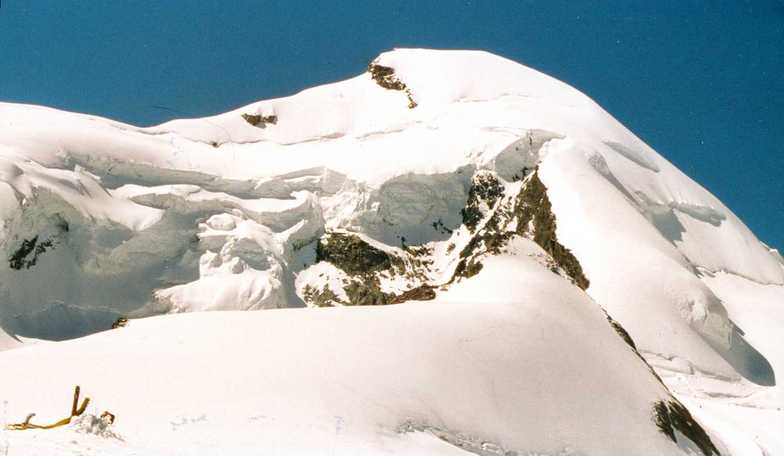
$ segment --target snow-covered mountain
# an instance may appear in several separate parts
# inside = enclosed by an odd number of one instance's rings
[[[107,408],[119,418],[108,433],[80,423],[53,430],[0,431],[0,454],[201,454],[418,454],[543,455],[784,454],[784,391],[776,380],[784,376],[784,259],[762,243],[726,206],[650,148],[584,94],[539,72],[486,52],[401,49],[381,54],[362,75],[208,118],[175,120],[150,129],[36,106],[0,103],[0,247],[7,261],[0,261],[0,417],[16,423],[35,410],[42,421],[56,421],[68,407],[70,390],[77,384],[93,398],[95,416]],[[130,318],[128,326],[110,329],[117,318]]]

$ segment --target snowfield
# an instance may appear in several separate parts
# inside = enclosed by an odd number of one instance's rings
[[[777,251],[765,246],[726,206],[641,141],[583,93],[534,70],[486,52],[401,49],[381,54],[363,75],[207,118],[175,120],[149,129],[37,106],[0,104],[0,278],[0,422],[17,424],[34,411],[33,422],[50,423],[66,416],[74,384],[93,399],[87,413],[54,430],[0,430],[0,455],[128,454],[416,454],[545,455],[784,454],[784,392],[778,382],[784,377],[784,261]],[[96,418],[106,409],[118,416],[111,426]],[[109,328],[120,317],[130,319],[128,327]]]
[[[118,415],[116,430],[125,440],[108,439],[95,446],[95,455],[117,451],[121,454],[236,454],[257,453],[304,454],[471,454],[440,442],[426,430],[431,428],[498,448],[518,454],[599,454],[612,448],[623,454],[678,454],[678,448],[651,424],[651,402],[669,396],[642,362],[610,328],[603,313],[587,296],[525,254],[531,243],[522,240],[511,254],[492,258],[476,278],[462,282],[436,300],[381,307],[346,307],[334,309],[297,309],[247,314],[239,312],[195,313],[134,320],[128,327],[76,340],[13,350],[3,355],[4,371],[20,373],[0,379],[0,390],[8,394],[8,416],[23,416],[30,410],[51,410],[53,420],[68,407],[73,380],[79,379],[82,389],[95,401],[95,415],[105,409]],[[36,434],[65,431],[8,432],[11,454],[35,454]],[[508,292],[488,298],[487,289],[502,289]],[[63,437],[62,449],[67,450],[73,437]],[[578,383],[569,372],[580,372]],[[32,358],[42,371],[29,365]]]

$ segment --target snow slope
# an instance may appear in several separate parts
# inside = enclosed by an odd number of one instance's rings
[[[105,408],[118,416],[113,432],[122,438],[91,439],[76,434],[75,430],[5,432],[9,454],[53,454],[73,448],[89,448],[84,454],[472,454],[629,454],[680,454],[679,448],[658,431],[651,420],[651,402],[670,397],[666,389],[650,374],[642,360],[611,330],[602,311],[583,293],[527,255],[538,250],[529,240],[513,242],[508,253],[488,260],[482,273],[457,285],[433,302],[413,302],[396,306],[276,311],[249,314],[236,312],[198,313],[135,320],[127,327],[68,342],[31,346],[3,354],[4,371],[16,374],[0,377],[0,397],[7,405],[7,417],[21,417],[33,410],[52,420],[69,405],[69,394],[76,381],[92,399],[96,416]],[[507,291],[488,298],[487,289],[502,289]],[[474,451],[459,449],[458,440]],[[579,384],[573,380],[573,372],[580,372]]]
[[[558,282],[567,291],[529,295],[546,307],[554,296],[585,288],[591,306],[600,305],[630,333],[640,352],[694,413],[721,436],[733,454],[784,454],[775,423],[781,423],[784,395],[777,383],[784,362],[777,314],[784,288],[784,262],[778,253],[761,243],[728,208],[631,133],[584,94],[537,71],[485,52],[400,49],[381,54],[364,74],[348,80],[309,89],[289,97],[262,101],[209,118],[175,120],[153,128],[139,128],[105,119],[35,106],[0,103],[0,247],[9,261],[0,262],[0,349],[19,347],[18,338],[64,340],[107,329],[121,315],[133,318],[203,310],[247,310],[398,302],[434,298],[436,303],[464,301],[457,289],[490,280],[496,242],[528,237],[551,249],[533,254],[542,266],[570,279]],[[275,318],[307,321],[312,315],[368,315],[376,326],[397,312],[428,312],[412,304],[404,309],[341,309],[280,312],[287,317],[252,316],[253,325]],[[491,301],[511,302],[518,289],[504,282],[473,295],[454,317],[471,319]],[[94,356],[81,341],[12,350],[1,355],[4,361],[26,356]],[[205,318],[204,333],[217,331],[226,315],[133,320],[132,328],[165,321],[166,331],[179,332]],[[651,402],[656,395],[636,378],[619,390]],[[130,348],[130,335],[101,334],[84,340]],[[559,451],[548,441],[511,441],[510,449]],[[525,194],[543,211],[523,226]],[[601,452],[585,435],[574,438],[589,455]],[[428,440],[408,435],[394,445],[429,445]],[[578,363],[558,371],[572,379],[586,367]],[[307,330],[288,335],[294,348],[309,336]],[[596,346],[584,357],[605,357],[604,347]],[[554,358],[567,356],[574,347],[553,352]],[[737,420],[748,409],[759,418]],[[521,275],[519,281],[537,283],[534,275]],[[651,424],[638,413],[629,422]],[[509,415],[510,424],[530,418]],[[541,225],[549,213],[557,223]],[[91,384],[109,395],[108,385]]]

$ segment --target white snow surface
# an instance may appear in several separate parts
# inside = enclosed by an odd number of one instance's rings
[[[217,454],[402,454],[471,454],[452,445],[437,446],[427,429],[435,428],[521,454],[606,454],[611,449],[626,454],[679,454],[679,448],[656,429],[651,420],[651,402],[669,397],[667,391],[648,371],[644,363],[611,330],[601,310],[585,294],[526,255],[536,246],[522,239],[504,255],[490,258],[479,276],[456,285],[436,300],[381,307],[347,307],[332,309],[293,309],[270,312],[193,313],[134,320],[127,327],[53,345],[35,345],[3,353],[4,376],[0,379],[0,397],[7,406],[7,417],[21,417],[34,410],[53,421],[69,407],[71,386],[77,381],[98,412],[107,409],[118,416],[113,431],[124,440],[109,439],[85,454]],[[60,436],[49,431],[5,431],[11,454],[36,454],[36,438],[47,442],[73,439],[89,446],[79,435]],[[423,429],[422,443],[411,442],[408,427]],[[488,297],[487,289],[502,289],[508,292]],[[579,383],[569,373],[580,372]]]
[[[392,68],[418,106],[410,110],[406,92],[381,88],[368,73],[283,98],[261,101],[211,118],[175,120],[149,129],[38,106],[0,103],[0,249],[9,261],[0,261],[0,343],[2,375],[0,395],[9,402],[9,421],[32,409],[45,413],[77,382],[120,417],[117,427],[125,442],[97,440],[95,453],[176,454],[252,451],[262,439],[271,454],[347,453],[456,454],[464,451],[437,438],[430,431],[396,432],[404,422],[471,435],[519,454],[668,454],[679,449],[651,426],[650,405],[666,393],[598,315],[599,304],[631,334],[640,351],[730,454],[784,454],[780,436],[784,393],[776,383],[784,374],[780,315],[784,294],[784,260],[764,244],[721,202],[659,155],[584,94],[535,70],[486,52],[399,49],[381,54],[374,63]],[[527,258],[536,249],[527,240],[502,257],[490,258],[480,274],[439,292],[435,302],[406,304],[380,309],[303,309],[256,313],[226,312],[137,318],[205,310],[227,311],[303,307],[302,287],[337,282],[323,262],[315,265],[314,241],[328,231],[352,232],[388,251],[406,244],[427,246],[438,254],[466,241],[460,214],[474,173],[491,172],[511,191],[517,173],[537,166],[556,217],[558,240],[575,254],[591,284],[585,294]],[[68,454],[68,429],[2,435],[24,454]],[[133,318],[131,326],[73,341],[25,346],[28,339],[64,340],[106,329],[119,315]],[[276,122],[254,127],[241,114],[276,116]],[[433,229],[436,221],[452,231]]]

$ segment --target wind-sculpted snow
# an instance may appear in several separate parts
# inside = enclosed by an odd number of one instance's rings
[[[155,127],[139,128],[105,119],[29,105],[0,104],[0,290],[0,350],[24,345],[25,338],[61,340],[106,330],[120,317],[135,319],[162,314],[212,310],[249,310],[391,304],[415,300],[405,311],[414,322],[422,300],[461,301],[458,314],[499,300],[510,302],[519,289],[493,285],[468,296],[453,291],[493,275],[512,275],[536,305],[545,308],[562,292],[576,295],[582,306],[600,306],[658,369],[757,389],[782,405],[776,377],[783,358],[758,318],[738,318],[743,312],[716,277],[736,277],[756,286],[782,290],[784,262],[778,253],[761,243],[728,208],[641,141],[586,96],[559,81],[505,59],[479,51],[435,51],[407,49],[382,53],[363,75],[205,118],[174,120]],[[384,421],[393,430],[412,418],[417,430],[398,437],[422,444],[419,428],[461,433],[511,451],[562,451],[569,446],[536,441],[537,432],[517,434],[517,418],[499,418],[483,431],[468,421],[445,425],[415,406],[399,409],[419,415]],[[669,400],[664,389],[637,386],[653,377],[635,356],[643,374],[610,390],[576,393],[635,402],[633,417],[619,413],[617,421],[655,430],[650,416],[654,401]],[[540,276],[510,260],[507,271],[486,268],[499,255],[523,257],[560,284],[539,295]],[[608,356],[603,347],[570,339],[588,359]],[[566,362],[558,374],[578,379],[584,365]],[[545,418],[563,419],[560,406],[535,410]],[[555,359],[571,356],[565,345],[554,345],[549,356]],[[607,320],[590,329],[617,338]],[[501,442],[508,435],[531,435],[531,441]],[[610,357],[619,372],[639,368]],[[610,448],[579,438],[582,449]],[[530,334],[550,333],[554,328],[529,326]],[[511,404],[503,391],[491,400]],[[446,416],[464,416],[468,411],[450,409]],[[650,446],[671,444],[664,435]],[[291,324],[311,309],[291,314]],[[355,249],[368,259],[346,253],[346,248]],[[371,259],[386,258],[381,268]]]
[[[612,141],[606,141],[605,144],[620,155],[628,159],[642,167],[655,172],[659,172],[660,168],[654,163],[646,158],[645,155],[637,151],[631,149],[621,143],[617,143]]]

